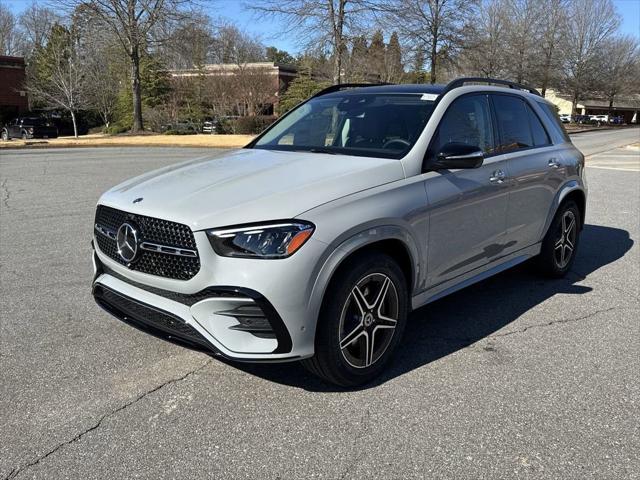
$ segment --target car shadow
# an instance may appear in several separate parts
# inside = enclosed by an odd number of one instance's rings
[[[591,288],[575,284],[597,270],[623,257],[631,248],[634,243],[626,230],[602,226],[585,225],[580,240],[578,254],[572,270],[564,279],[550,280],[537,276],[528,263],[523,264],[432,303],[415,311],[410,315],[403,340],[395,357],[384,373],[371,383],[358,387],[358,390],[372,388],[459,350],[490,335],[514,321],[527,311],[557,294],[581,294],[589,292]],[[345,389],[328,384],[309,373],[297,362],[280,364],[244,364],[225,362],[238,369],[270,381],[318,392],[344,391]]]

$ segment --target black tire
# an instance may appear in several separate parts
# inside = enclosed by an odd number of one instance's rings
[[[326,292],[316,331],[314,357],[302,361],[305,368],[326,381],[344,387],[351,387],[367,383],[379,375],[389,362],[402,338],[408,313],[408,295],[406,278],[398,265],[389,255],[376,252],[366,252],[355,256],[339,269]],[[356,286],[363,295],[359,302],[355,296]],[[350,337],[358,328],[364,332]],[[370,338],[374,340],[370,350],[368,347]],[[379,294],[385,290],[384,297],[380,300]],[[359,306],[367,302],[364,310]],[[341,348],[340,342],[348,342]],[[388,285],[386,292],[383,285]]]
[[[2,140],[5,141],[9,141],[8,131],[7,130],[3,130],[1,134]]]
[[[21,139],[24,140],[28,140],[28,136],[26,132],[23,131],[21,135]]]
[[[578,247],[581,227],[581,218],[580,211],[577,205],[574,201],[570,200],[561,204],[542,242],[541,252],[535,259],[535,264],[539,272],[547,277],[556,278],[562,278],[570,271],[574,263]],[[571,221],[573,221],[573,230],[567,232]]]

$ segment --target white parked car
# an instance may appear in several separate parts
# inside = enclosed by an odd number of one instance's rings
[[[95,301],[117,318],[155,335],[237,361],[274,362],[301,360],[310,371],[337,385],[350,386],[366,383],[381,373],[399,347],[409,312],[531,258],[551,277],[563,277],[572,267],[584,220],[586,197],[583,156],[572,144],[557,117],[555,107],[530,88],[500,80],[463,78],[444,85],[333,86],[319,93],[284,116],[244,148],[215,158],[202,158],[137,177],[109,190],[99,199],[94,224]],[[488,304],[504,300],[489,297]]]

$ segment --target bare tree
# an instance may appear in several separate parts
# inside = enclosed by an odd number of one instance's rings
[[[164,39],[158,47],[158,52],[162,55],[165,65],[171,69],[187,69],[196,68],[205,64],[214,62],[214,28],[208,15],[202,12],[196,11],[184,15],[178,22],[174,22],[165,29]]]
[[[464,73],[469,73],[486,77],[497,77],[503,75],[505,70],[504,46],[506,41],[506,26],[501,1],[496,1],[482,3],[474,22],[466,30],[463,53],[460,64]]]
[[[377,10],[393,14],[391,20],[401,36],[412,45],[426,51],[430,70],[430,82],[435,83],[438,78],[438,74],[441,64],[452,58],[462,45],[464,38],[463,34],[465,27],[475,12],[479,3],[478,0],[394,0],[396,2],[380,6]]]
[[[520,83],[529,82],[536,69],[537,51],[537,46],[540,42],[542,23],[548,21],[542,8],[542,3],[538,0],[503,0],[502,5],[502,13],[506,29],[505,41],[503,48],[507,57],[506,65],[508,76]]]
[[[93,38],[83,45],[85,65],[84,69],[86,82],[84,92],[86,96],[87,105],[98,113],[105,127],[109,127],[113,119],[116,110],[122,79],[120,64],[116,59],[115,51],[119,50],[115,44],[107,38],[101,37],[97,31]]]
[[[78,136],[76,117],[76,112],[87,105],[85,94],[86,80],[84,73],[84,65],[78,51],[76,40],[73,33],[63,26],[55,24],[52,29],[50,38],[46,46],[35,53],[32,67],[27,78],[27,90],[31,96],[49,106],[60,108],[67,110],[71,116],[74,129],[74,137]]]
[[[24,55],[24,34],[20,31],[16,17],[12,13],[5,4],[0,1],[0,55],[16,56],[20,56]]]
[[[62,23],[62,18],[55,12],[49,8],[41,6],[34,1],[31,5],[20,14],[19,23],[22,28],[29,53],[39,48],[43,48],[47,41],[53,26]]]
[[[250,35],[242,31],[235,26],[227,23],[220,26],[215,30],[212,46],[211,58],[216,63],[226,63],[235,64],[241,66],[248,63],[265,60],[265,48],[258,38]]]
[[[100,19],[103,23],[116,37],[129,58],[130,66],[130,77],[133,102],[133,118],[132,131],[137,132],[143,129],[140,65],[141,56],[149,41],[150,34],[153,28],[162,22],[168,22],[170,18],[175,18],[181,15],[182,9],[190,0],[64,0],[77,11],[84,11]]]
[[[639,73],[640,59],[640,50],[637,39],[631,36],[621,36],[605,41],[601,50],[601,58],[599,65],[601,89],[608,101],[608,114],[611,115],[616,97],[621,94],[633,92],[638,86],[637,74]]]
[[[537,54],[538,58],[541,59],[536,80],[541,89],[541,93],[544,97],[550,82],[556,81],[558,76],[556,72],[559,70],[562,62],[560,46],[565,40],[565,35],[570,35],[566,28],[567,20],[567,0],[541,0],[541,6],[546,13],[541,32],[541,37],[538,43]]]
[[[598,52],[604,43],[618,28],[620,20],[611,0],[570,0],[567,27],[569,32],[564,43],[563,56],[563,77],[564,88],[571,92],[572,98],[572,113],[575,114],[578,101],[587,90],[593,89],[598,77],[598,68],[597,64]]]
[[[285,33],[296,33],[298,37],[306,46],[319,45],[327,45],[333,62],[333,84],[341,83],[343,73],[343,63],[346,54],[349,38],[356,34],[359,26],[368,19],[376,2],[372,0],[256,0],[248,6],[256,12],[283,18],[288,28]]]

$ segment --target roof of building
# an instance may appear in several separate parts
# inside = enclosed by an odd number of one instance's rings
[[[280,73],[289,73],[293,74],[297,73],[298,69],[295,65],[283,64],[271,62],[251,62],[242,64],[233,63],[213,64],[204,64],[200,70],[195,68],[189,69],[170,70],[170,73],[174,76],[190,76],[196,74],[220,74],[224,75],[233,74],[240,70],[267,71],[273,74]]]
[[[0,66],[9,66],[16,67],[14,66],[24,67],[25,65],[25,60],[23,57],[5,56],[0,56]]]
[[[633,95],[635,96],[622,97],[613,101],[613,108],[618,109],[632,109],[636,110],[640,108],[640,95]],[[592,108],[607,109],[609,106],[609,101],[605,99],[586,99],[586,100],[578,102],[586,108]]]

